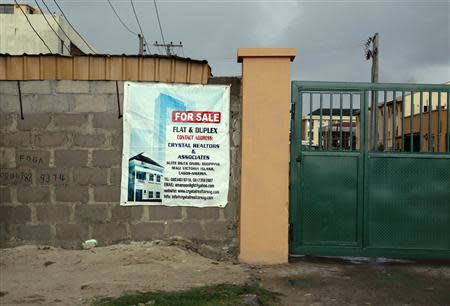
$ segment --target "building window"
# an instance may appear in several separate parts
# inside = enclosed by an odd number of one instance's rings
[[[144,194],[148,193],[147,192],[147,190],[144,190]]]
[[[1,4],[3,5],[0,5],[0,14],[13,14],[14,12],[14,5],[5,4]]]
[[[137,179],[140,180],[145,180],[146,176],[146,173],[145,172],[137,171],[136,176]]]
[[[149,198],[153,198],[153,192],[152,191],[148,191],[148,196]]]
[[[156,198],[159,199],[160,197],[160,192],[156,192]]]
[[[142,201],[142,197],[143,198],[142,196],[143,194],[142,190],[138,189],[136,191],[136,201]]]
[[[156,175],[156,181],[159,182],[161,181],[161,176],[160,175]]]
[[[154,181],[154,175],[153,174],[149,174],[149,181]]]
[[[423,106],[423,112],[427,112],[428,110],[428,106],[424,105],[426,106]]]

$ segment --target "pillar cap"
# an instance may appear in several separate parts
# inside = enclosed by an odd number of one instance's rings
[[[296,55],[296,49],[294,48],[239,48],[237,52],[237,58],[238,62],[242,62],[243,58],[248,57],[289,57],[292,62]]]

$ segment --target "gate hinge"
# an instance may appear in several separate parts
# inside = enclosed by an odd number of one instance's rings
[[[290,112],[291,116],[291,120],[295,120],[295,103],[291,103],[291,108]]]

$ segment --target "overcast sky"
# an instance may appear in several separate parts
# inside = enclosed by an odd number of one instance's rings
[[[292,65],[292,78],[300,80],[337,81],[370,81],[370,62],[365,60],[363,45],[367,38],[377,32],[380,36],[380,82],[403,82],[442,83],[450,80],[450,2],[433,0],[347,1],[224,1],[205,0],[201,1],[182,1],[158,0],[158,6],[164,34],[166,41],[183,42],[185,56],[197,59],[207,59],[215,76],[240,75],[241,67],[236,61],[236,52],[239,47],[293,47],[297,49],[297,56]],[[138,40],[121,25],[106,0],[58,0],[69,20],[99,52],[111,54],[136,54],[138,49]],[[161,40],[153,0],[133,0],[148,44]],[[110,0],[131,30],[138,32],[138,27],[129,0]],[[44,0],[56,11],[56,7],[52,0]],[[150,53],[158,53],[157,49],[151,46]],[[33,4],[33,1],[18,1]]]

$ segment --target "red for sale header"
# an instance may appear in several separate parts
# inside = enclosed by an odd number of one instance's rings
[[[221,120],[221,113],[219,112],[187,111],[172,111],[172,122],[176,122],[197,123],[208,123],[219,124]]]

